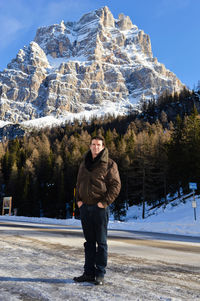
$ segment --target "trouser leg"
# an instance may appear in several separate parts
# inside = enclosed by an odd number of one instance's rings
[[[91,206],[83,205],[80,210],[82,226],[84,235],[86,242],[84,243],[85,257],[85,261],[84,270],[87,275],[94,275],[98,276],[103,277],[106,271],[107,261],[107,228],[109,216],[109,208],[104,209],[97,206]]]
[[[94,242],[89,242],[87,241],[84,243],[85,257],[84,272],[88,275],[96,276],[95,275],[95,263],[96,247],[96,243]]]
[[[86,241],[84,244],[85,258],[84,270],[85,274],[94,276],[95,274],[95,267],[96,247],[96,238],[95,231],[93,223],[93,220],[92,207],[85,205],[83,205],[80,210],[82,227],[84,236]]]
[[[108,208],[104,209],[96,207],[95,229],[96,233],[97,248],[96,257],[96,276],[104,277],[105,272],[106,274],[107,258],[107,253],[108,249],[107,242],[107,231],[108,219],[109,215]]]

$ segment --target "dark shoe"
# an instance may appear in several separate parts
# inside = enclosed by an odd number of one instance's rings
[[[104,285],[104,278],[102,277],[96,277],[95,284],[96,285]]]
[[[95,281],[95,277],[91,275],[86,275],[84,272],[84,274],[78,277],[75,277],[72,279],[76,282],[94,282]]]

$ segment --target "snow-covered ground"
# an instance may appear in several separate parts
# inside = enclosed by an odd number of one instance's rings
[[[75,219],[60,220],[56,219],[22,217],[18,216],[0,216],[0,301],[60,301],[64,300],[77,301],[121,301],[125,300],[136,301],[195,301],[200,300],[200,238],[200,219],[199,200],[197,199],[196,221],[194,218],[194,210],[191,203],[193,199],[189,199],[186,203],[168,205],[165,210],[161,209],[154,210],[153,214],[143,221],[141,217],[141,207],[130,207],[124,222],[114,221],[111,216],[109,227],[111,234],[115,229],[124,230],[119,232],[122,239],[109,238],[109,258],[105,285],[101,287],[87,283],[79,284],[73,282],[73,277],[82,274],[84,262],[83,244],[84,240],[80,232],[80,221]],[[182,242],[158,241],[154,239],[147,241],[138,233],[133,240],[123,239],[125,230],[138,230],[197,236],[196,241],[190,244],[185,237]]]

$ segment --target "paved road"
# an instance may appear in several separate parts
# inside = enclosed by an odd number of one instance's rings
[[[108,235],[109,253],[128,254],[131,256],[155,260],[160,260],[166,262],[178,262],[181,264],[186,264],[197,267],[200,267],[200,237],[196,237],[188,236],[157,233],[139,231],[109,230]],[[84,240],[81,227],[75,226],[69,226],[46,224],[40,224],[23,222],[13,222],[4,220],[0,222],[0,229],[1,233],[7,233],[15,235],[24,235],[22,236],[37,235],[41,240],[44,234],[53,237],[57,237],[58,241],[61,237],[69,241],[69,245],[78,247],[82,246]]]

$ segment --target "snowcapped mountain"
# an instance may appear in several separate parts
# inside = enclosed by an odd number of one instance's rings
[[[51,123],[61,122],[74,117],[79,118],[89,115],[98,115],[108,113],[123,114],[129,110],[130,106],[137,107],[141,101],[157,96],[166,90],[170,92],[182,90],[183,85],[177,77],[154,58],[152,53],[150,37],[132,23],[129,17],[122,14],[116,20],[106,6],[84,15],[78,22],[67,22],[39,28],[33,41],[18,52],[16,58],[12,60],[4,71],[0,73],[0,118],[4,124],[8,122],[15,123],[34,124],[34,120],[38,122],[38,118],[43,118],[44,124],[46,120]]]

